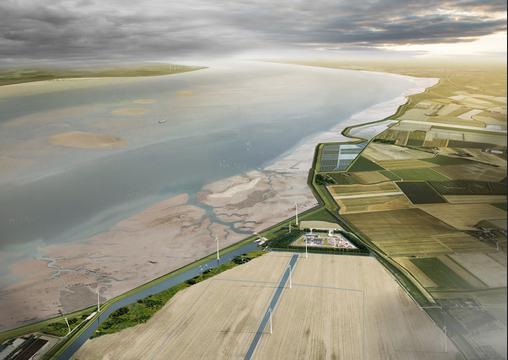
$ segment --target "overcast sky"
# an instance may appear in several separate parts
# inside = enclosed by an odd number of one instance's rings
[[[506,38],[506,0],[426,0],[422,1],[394,0],[367,1],[361,0],[300,1],[280,0],[187,0],[179,1],[157,0],[140,1],[130,0],[0,0],[0,58],[3,63],[18,63],[27,61],[120,60],[124,61],[139,60],[203,59],[221,57],[324,53],[384,51],[421,53],[430,52],[446,43],[461,52],[472,53],[506,52],[506,47],[499,42]]]

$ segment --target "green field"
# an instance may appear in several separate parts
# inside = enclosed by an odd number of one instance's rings
[[[384,170],[385,169],[368,159],[362,156],[359,156],[348,169],[349,172],[370,171]]]
[[[506,211],[507,209],[507,203],[505,202],[503,203],[499,203],[491,204],[494,206],[498,208]]]
[[[323,207],[322,207],[317,210],[300,216],[299,215],[299,220],[302,221],[322,221],[335,223],[336,221],[335,217],[334,217]]]
[[[407,142],[406,145],[409,146],[419,147],[423,145],[425,139],[426,133],[425,131],[421,131],[417,130],[418,131],[411,131]]]
[[[437,285],[441,288],[450,289],[471,289],[475,288],[472,286],[461,277],[454,272],[440,260],[436,258],[419,258],[417,259],[411,259],[411,262],[416,265],[419,269]]]
[[[389,170],[383,170],[385,171],[380,171],[381,174],[385,176],[389,179],[395,181],[401,180],[402,179],[391,171]]]
[[[403,180],[415,180],[436,181],[445,181],[450,180],[446,177],[438,173],[430,168],[417,168],[413,169],[405,169],[391,170],[391,172]]]

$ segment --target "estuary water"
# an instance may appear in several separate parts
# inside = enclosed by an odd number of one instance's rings
[[[33,256],[35,245],[79,240],[103,231],[119,220],[160,200],[183,192],[195,194],[204,184],[252,169],[261,168],[308,136],[327,130],[348,119],[354,114],[379,103],[398,97],[414,86],[413,79],[395,75],[278,64],[244,62],[219,64],[203,70],[167,76],[130,79],[63,80],[19,85],[0,88],[0,252],[16,257]],[[51,144],[48,140],[52,135],[76,131],[111,135],[123,139],[125,146],[112,149],[81,149]]]

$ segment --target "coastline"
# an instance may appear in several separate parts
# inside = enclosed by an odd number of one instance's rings
[[[14,309],[7,316],[0,318],[0,328],[4,330],[54,315],[59,303],[67,312],[94,303],[96,298],[95,289],[100,288],[105,298],[110,298],[204,256],[215,249],[214,235],[225,239],[221,247],[240,241],[245,236],[244,232],[256,232],[293,215],[294,203],[298,202],[301,211],[311,208],[317,203],[307,184],[308,171],[311,166],[315,145],[320,142],[350,140],[343,133],[344,129],[375,121],[381,121],[396,113],[399,107],[407,102],[407,96],[416,94],[435,84],[436,79],[413,78],[416,85],[396,98],[375,105],[353,115],[327,131],[308,136],[286,152],[270,161],[259,170],[250,171],[205,185],[197,197],[197,203],[190,203],[188,194],[181,194],[159,202],[130,217],[119,222],[108,231],[84,240],[77,244],[67,244],[44,246],[41,250],[45,258],[34,259],[17,264],[11,268],[21,279],[35,273],[29,280],[0,291],[0,302]],[[212,209],[216,219],[211,220],[199,203]],[[14,303],[12,298],[22,298],[25,303]],[[46,297],[35,299],[41,291],[46,293]]]
[[[265,169],[270,169],[274,167],[277,162],[293,157],[292,154],[305,150],[312,149],[309,158],[308,168],[310,168],[312,160],[314,147],[319,143],[323,142],[344,141],[350,141],[355,137],[343,134],[350,128],[361,127],[372,123],[385,121],[396,114],[399,108],[407,103],[409,96],[419,94],[436,85],[440,79],[436,78],[419,78],[396,74],[356,70],[367,73],[387,74],[409,79],[416,84],[415,86],[407,90],[397,97],[392,99],[375,104],[368,108],[353,114],[348,118],[326,131],[311,135],[302,139],[299,143],[271,161],[267,162]]]

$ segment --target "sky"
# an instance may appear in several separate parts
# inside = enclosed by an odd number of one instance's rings
[[[399,0],[198,0],[173,1],[163,0],[130,1],[126,0],[0,0],[0,64],[15,64],[37,62],[110,61],[168,61],[180,59],[195,59],[199,61],[215,58],[298,56],[337,56],[342,53],[357,54],[399,54],[411,56],[451,55],[496,56],[506,55],[506,0],[427,0],[423,1]]]

